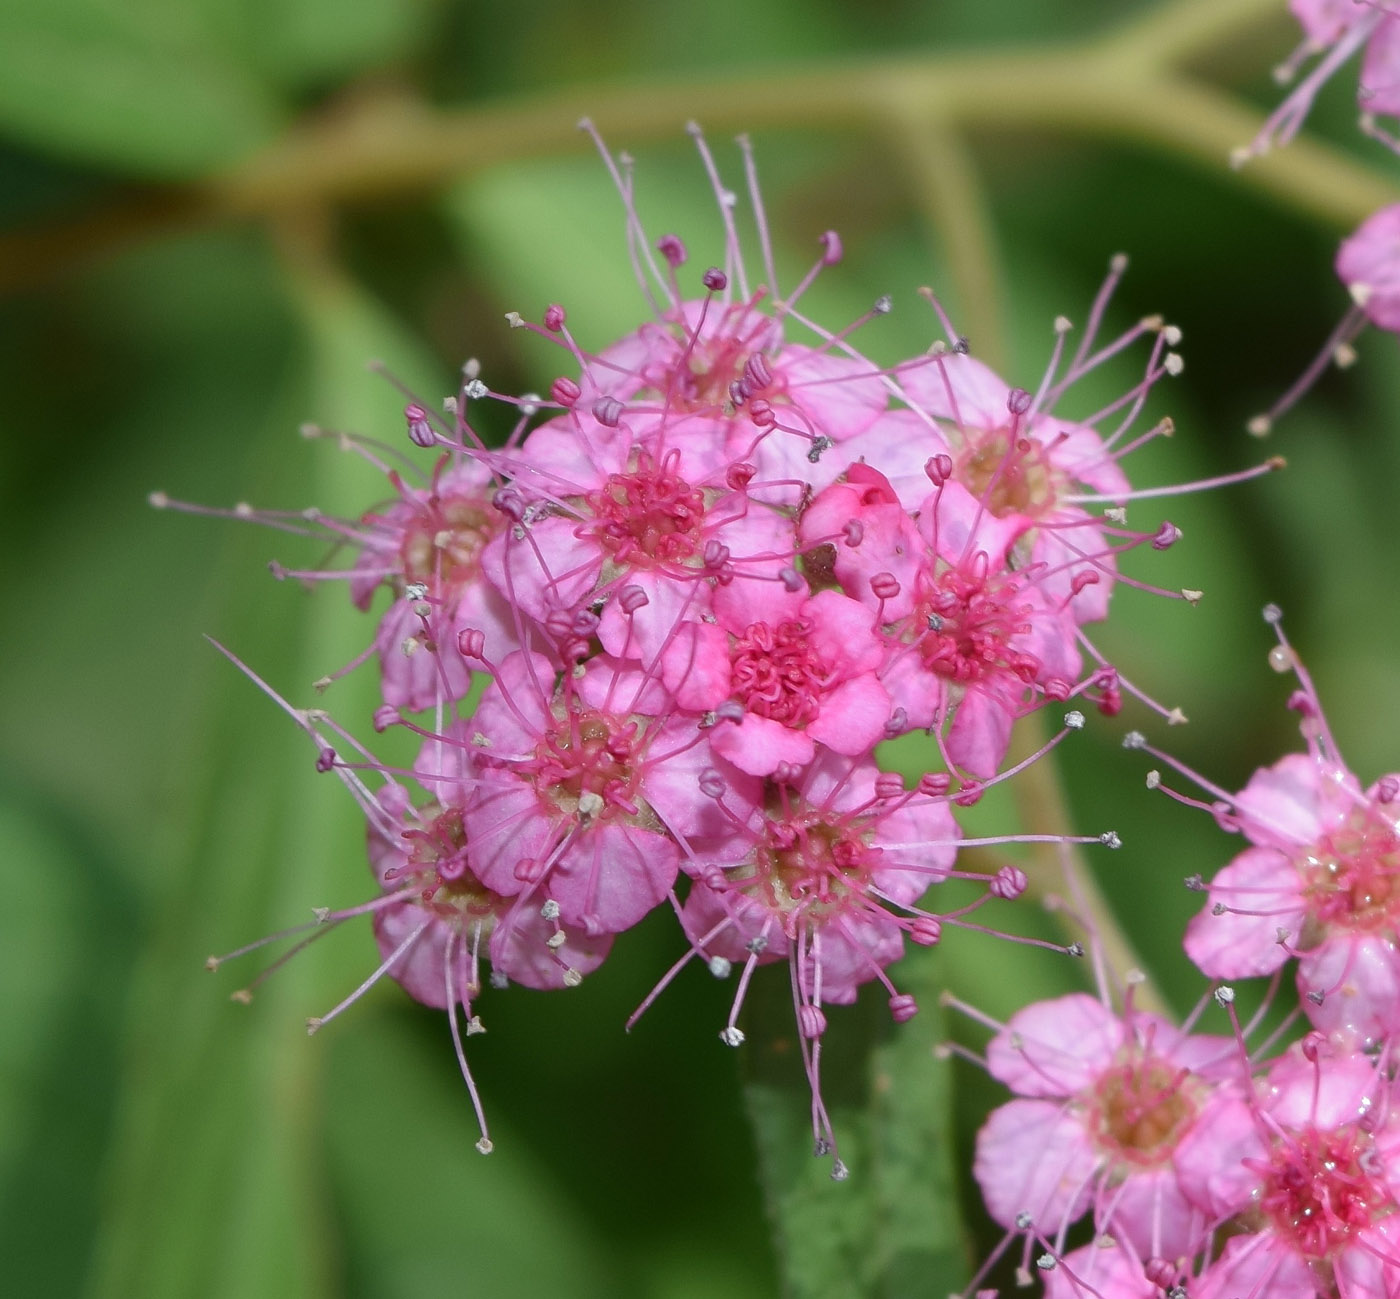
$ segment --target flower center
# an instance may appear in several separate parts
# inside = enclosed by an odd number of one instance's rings
[[[1195,1114],[1194,1103],[1182,1088],[1187,1072],[1156,1056],[1137,1057],[1120,1062],[1101,1077],[1095,1088],[1099,1141],[1123,1159],[1148,1167],[1165,1161]]]
[[[1259,1206],[1278,1232],[1304,1256],[1315,1261],[1329,1257],[1354,1234],[1395,1209],[1395,1203],[1378,1172],[1373,1138],[1354,1125],[1330,1132],[1310,1131],[1287,1138],[1274,1149],[1265,1177]]]
[[[1019,436],[1013,440],[1008,429],[997,429],[971,441],[960,453],[956,466],[957,478],[998,518],[1015,513],[1038,518],[1054,506],[1056,499],[1056,475],[1046,456],[1042,444],[1034,438]]]
[[[405,530],[401,551],[403,574],[408,582],[425,582],[432,586],[461,586],[478,576],[480,553],[493,534],[496,523],[484,497],[472,496],[432,497],[422,504]]]
[[[401,838],[409,859],[404,865],[392,867],[384,873],[384,882],[409,881],[422,887],[421,901],[441,918],[456,922],[494,920],[500,897],[480,883],[470,868],[467,837],[460,808],[445,808],[435,812],[429,808],[419,813],[425,822],[423,827],[404,831]]]
[[[801,728],[815,720],[827,668],[807,642],[808,623],[788,619],[775,628],[766,623],[752,623],[731,647],[731,678],[734,695],[749,712],[793,728]]]
[[[549,794],[562,810],[592,817],[616,807],[631,815],[639,810],[632,797],[639,777],[633,766],[637,727],[635,722],[621,723],[593,710],[569,714],[538,742],[534,764],[538,787]]]
[[[675,563],[692,558],[702,546],[701,529],[705,511],[703,493],[674,472],[675,458],[669,457],[659,465],[643,452],[633,473],[610,475],[603,487],[589,496],[589,504],[595,517],[594,534],[619,562]]]
[[[1343,826],[1329,833],[1308,849],[1300,865],[1313,921],[1325,926],[1364,930],[1390,925],[1400,903],[1400,839],[1393,825],[1372,808],[1357,809]]]
[[[1024,621],[1025,607],[1013,603],[1019,583],[1013,574],[987,575],[985,555],[979,552],[970,566],[947,569],[930,580],[919,610],[928,627],[916,642],[926,670],[957,683],[973,683],[992,673],[1010,672],[1028,684],[1034,681],[1042,668],[1036,656],[1010,648],[1010,639],[1029,630]]]
[[[756,879],[767,907],[791,919],[799,915],[819,919],[841,908],[851,899],[865,894],[879,852],[866,845],[850,827],[833,824],[815,815],[769,819],[765,838],[758,848]]]

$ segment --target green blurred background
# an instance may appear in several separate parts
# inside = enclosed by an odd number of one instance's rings
[[[1242,427],[1298,374],[1347,304],[1329,266],[1354,193],[1384,192],[1396,160],[1352,137],[1352,73],[1327,92],[1311,127],[1355,184],[1346,194],[1288,199],[1289,157],[1234,176],[1217,149],[1184,158],[1127,115],[1012,119],[966,96],[965,130],[921,135],[880,94],[922,62],[1076,44],[1164,6],[1120,0],[721,0],[706,7],[630,0],[477,5],[466,0],[7,0],[0,8],[0,468],[4,606],[0,717],[0,1287],[6,1294],[125,1296],[769,1296],[781,1287],[742,1100],[742,1057],[717,1043],[730,992],[698,972],[679,980],[630,1037],[620,1025],[680,949],[674,923],[655,916],[576,992],[488,994],[472,1053],[498,1152],[482,1159],[443,1021],[386,984],[311,1042],[302,1029],[374,967],[369,927],[348,927],[291,964],[245,1008],[227,1000],[261,958],[205,975],[204,957],[368,893],[358,815],[292,725],[200,637],[217,636],[298,703],[370,635],[337,588],[307,594],[269,578],[266,561],[314,559],[294,538],[148,510],[145,495],[357,513],[382,492],[373,470],[298,431],[304,421],[399,439],[402,398],[365,368],[375,358],[434,399],[472,355],[498,390],[543,389],[554,376],[547,350],[505,329],[502,313],[564,302],[583,341],[599,346],[642,319],[615,192],[571,125],[590,110],[638,161],[638,200],[650,233],[680,232],[698,269],[721,254],[714,205],[682,123],[707,111],[722,166],[740,183],[734,130],[752,133],[784,278],[792,284],[832,226],[848,251],[807,305],[834,326],[891,292],[897,309],[861,338],[885,362],[926,346],[934,331],[914,288],[936,284],[979,349],[1033,388],[1059,312],[1079,321],[1112,252],[1133,254],[1112,323],[1159,311],[1183,327],[1186,373],[1151,408],[1175,416],[1179,436],[1141,456],[1135,476],[1156,483],[1239,469],[1266,453]],[[1400,385],[1391,338],[1365,336],[1357,369],[1328,377],[1269,443],[1292,467],[1261,483],[1134,514],[1145,527],[1166,512],[1186,533],[1172,553],[1135,560],[1139,575],[1207,591],[1199,609],[1122,593],[1102,639],[1125,673],[1192,717],[1170,736],[1137,706],[1077,737],[1063,765],[1076,825],[1124,835],[1099,877],[1152,972],[1182,1009],[1201,991],[1177,947],[1194,902],[1180,878],[1219,865],[1234,847],[1207,822],[1143,792],[1143,763],[1117,747],[1126,726],[1139,725],[1230,788],[1294,743],[1258,608],[1277,599],[1363,780],[1395,765],[1390,723],[1400,709],[1393,529]],[[919,972],[996,1014],[1073,985],[1084,971],[987,940],[956,936]],[[1287,18],[1257,0],[1196,1],[1180,12],[1234,11],[1240,21],[1185,62],[1197,78],[1257,110],[1275,95],[1266,71],[1296,39]],[[993,1091],[960,1066],[950,1148],[961,1164]],[[881,1288],[832,1272],[828,1293],[942,1294],[962,1279],[909,1268]],[[364,735],[374,680],[363,672],[330,690],[324,704]],[[973,1204],[954,1270],[996,1238]],[[1128,367],[1095,381],[1077,413],[1129,382]],[[1052,933],[1028,905],[1000,923]],[[1015,809],[991,799],[978,824],[1009,824]],[[944,1031],[926,994],[929,1041]]]

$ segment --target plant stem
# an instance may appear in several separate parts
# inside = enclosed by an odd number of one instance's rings
[[[70,222],[20,230],[0,238],[0,289],[42,278],[78,258],[179,225],[268,218],[289,207],[383,199],[436,187],[494,164],[583,147],[573,123],[588,113],[605,134],[634,143],[674,136],[678,123],[691,116],[713,130],[808,128],[909,133],[912,123],[934,128],[991,126],[1078,133],[1150,147],[1220,169],[1232,148],[1251,140],[1263,124],[1261,115],[1169,68],[1192,51],[1223,40],[1276,10],[1275,0],[1181,0],[1102,37],[1049,50],[921,56],[765,72],[761,78],[669,80],[663,85],[574,89],[443,111],[400,97],[365,100],[333,117],[301,125],[236,168],[188,187],[153,188]],[[1398,197],[1394,184],[1333,148],[1299,140],[1238,172],[1239,180],[1309,215],[1343,228]]]

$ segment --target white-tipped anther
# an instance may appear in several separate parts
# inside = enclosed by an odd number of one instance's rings
[[[1099,841],[1102,845],[1115,850],[1121,848],[1122,844],[1121,837],[1114,831],[1110,830],[1100,834]]]
[[[1169,726],[1185,725],[1188,721],[1188,717],[1180,707],[1173,707],[1168,713],[1165,720]]]
[[[1148,790],[1155,790],[1160,787],[1161,781],[1161,775],[1160,771],[1153,769],[1148,772],[1145,778],[1145,785]]]
[[[1266,437],[1272,430],[1272,420],[1266,415],[1262,414],[1253,417],[1247,422],[1246,429],[1249,434],[1257,438]]]
[[[314,919],[317,924],[325,924],[330,916],[332,910],[328,907],[313,907],[312,912]]]
[[[726,979],[732,971],[732,963],[726,958],[718,956],[712,956],[707,963],[710,974],[717,979]]]
[[[1235,994],[1233,988],[1228,985],[1224,985],[1215,990],[1214,998],[1219,1005],[1224,1007],[1231,1005],[1235,999]]]
[[[169,497],[164,491],[153,491],[148,496],[148,502],[150,506],[156,509],[164,509],[168,507],[169,503]]]
[[[483,1136],[475,1143],[475,1147],[478,1152],[484,1155],[488,1155],[492,1153],[494,1149],[493,1143],[488,1137]]]
[[[1163,368],[1167,374],[1174,377],[1180,375],[1184,369],[1184,361],[1180,354],[1175,352],[1168,352],[1163,360]]]
[[[1141,749],[1145,747],[1147,742],[1145,736],[1139,731],[1133,730],[1126,733],[1122,740],[1122,746],[1127,749]]]
[[[546,899],[540,908],[540,914],[545,920],[550,921],[557,920],[561,913],[561,908],[557,901],[553,899]]]
[[[729,1026],[720,1031],[719,1038],[725,1045],[736,1048],[742,1045],[745,1040],[745,1035],[742,1030],[734,1026]]]
[[[1058,334],[1065,334],[1073,329],[1073,325],[1069,318],[1063,315],[1057,315],[1054,321],[1054,331]]]
[[[564,986],[572,988],[581,985],[583,975],[576,969],[570,968],[565,971],[562,977]]]
[[[1071,710],[1064,715],[1064,724],[1068,729],[1075,730],[1079,730],[1083,728],[1085,724],[1085,716],[1080,710]]]
[[[1199,603],[1204,593],[1201,589],[1181,588],[1181,596],[1190,604],[1194,606]]]

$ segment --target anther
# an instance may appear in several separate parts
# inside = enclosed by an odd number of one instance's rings
[[[404,416],[407,423],[407,430],[410,440],[419,447],[426,448],[433,446],[436,441],[436,436],[429,422],[427,411],[418,403],[411,403],[404,408]]]
[[[543,318],[544,327],[550,332],[557,333],[563,329],[566,319],[565,309],[560,304],[551,304],[546,308]]]
[[[718,292],[723,290],[727,287],[728,279],[724,272],[716,267],[709,267],[702,276],[702,283],[709,292]]]
[[[736,1048],[742,1045],[745,1040],[745,1035],[742,1030],[735,1026],[729,1026],[720,1031],[719,1038],[725,1045]]]
[[[592,414],[599,423],[607,427],[617,427],[623,412],[623,404],[617,399],[613,397],[604,397],[595,402],[592,408]]]
[[[618,595],[618,602],[626,614],[633,614],[650,603],[649,598],[644,588],[634,584],[629,584],[621,589]]]
[[[935,918],[926,916],[915,917],[909,928],[909,935],[912,941],[922,946],[933,946],[939,943],[942,933],[942,923]]]
[[[833,440],[825,435],[820,435],[812,439],[807,455],[808,462],[815,464],[819,462],[822,455],[834,445]]]
[[[571,408],[581,395],[581,389],[578,383],[567,376],[561,376],[553,381],[550,391],[552,399],[564,408]]]
[[[819,238],[823,248],[822,261],[825,266],[832,266],[840,262],[843,256],[843,246],[839,233],[833,230],[828,230]]]
[[[1235,999],[1235,994],[1233,988],[1228,985],[1223,985],[1216,989],[1213,995],[1215,1000],[1222,1008],[1227,1007],[1233,1003]]]
[[[373,711],[372,724],[376,733],[383,733],[386,729],[399,723],[401,719],[397,709],[393,706],[385,704]]]
[[[905,1023],[917,1013],[918,1009],[917,1002],[913,994],[897,994],[889,999],[889,1008],[895,1023]]]
[[[901,587],[894,575],[886,571],[881,571],[870,578],[870,589],[877,599],[888,600],[896,598],[900,593]]]
[[[728,959],[718,956],[714,956],[708,959],[707,966],[710,974],[717,979],[723,980],[728,977],[732,969],[732,964]]]
[[[1164,520],[1152,540],[1151,544],[1153,548],[1160,551],[1168,548],[1181,538],[1182,532],[1177,526],[1168,520]]]
[[[1081,730],[1085,724],[1085,716],[1080,710],[1071,710],[1064,715],[1064,725],[1071,730]]]
[[[1099,836],[1099,843],[1106,847],[1115,850],[1122,847],[1122,841],[1120,836],[1113,830],[1102,832]]]
[[[1028,879],[1025,872],[1017,867],[1008,864],[999,869],[989,884],[989,893],[1005,900],[1010,900],[1020,896],[1025,890],[1028,884]]]
[[[893,310],[893,303],[891,295],[884,294],[877,298],[872,308],[873,312],[878,315],[887,315]]]
[[[336,760],[336,754],[334,749],[330,747],[323,747],[318,754],[315,766],[317,771],[324,774],[334,767]]]
[[[656,247],[671,268],[675,269],[684,264],[687,259],[687,251],[684,243],[679,237],[673,234],[667,234],[662,236],[657,240]]]
[[[465,659],[479,659],[484,655],[485,647],[485,635],[482,630],[474,628],[464,628],[458,632],[457,643],[459,652]]]

